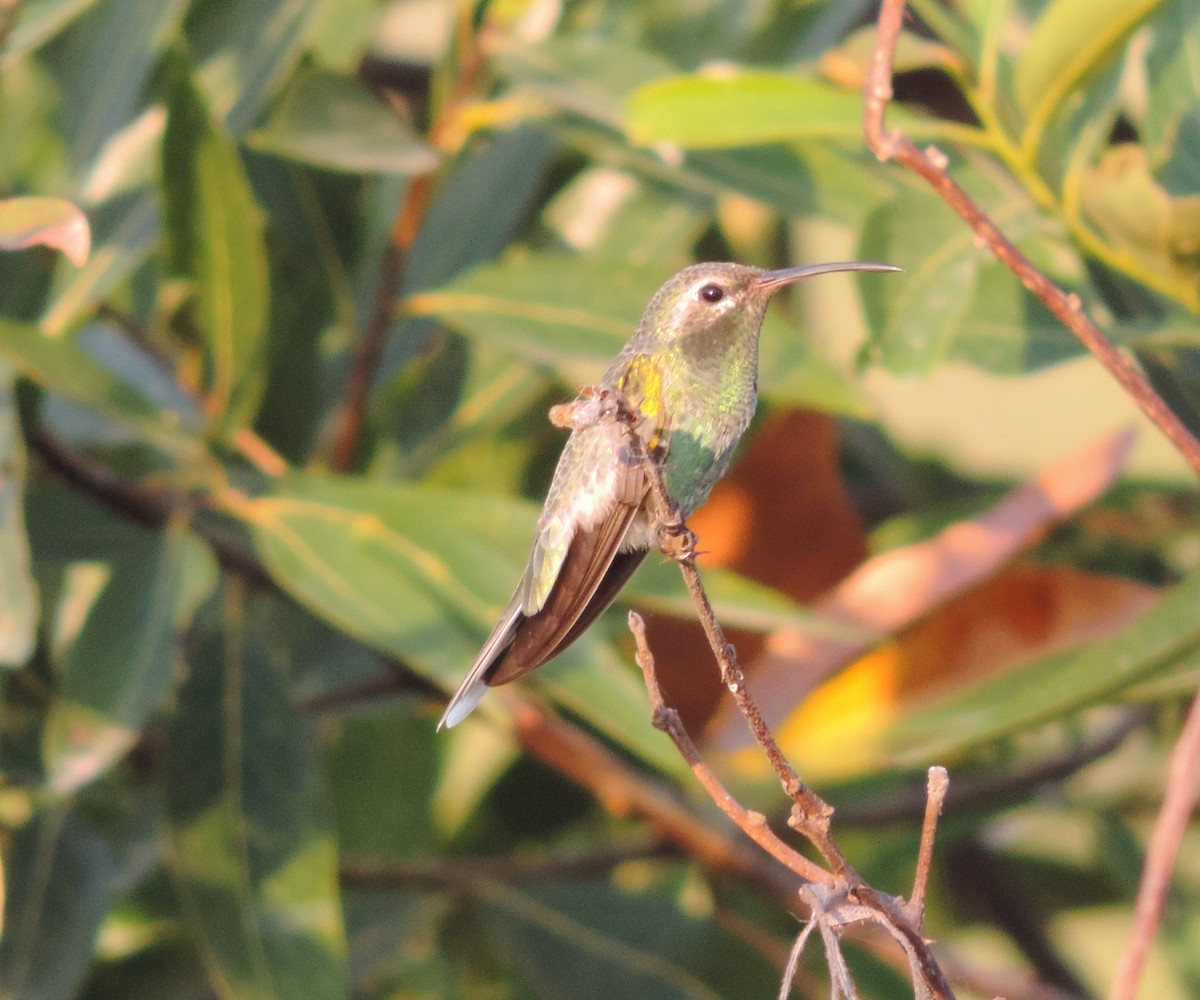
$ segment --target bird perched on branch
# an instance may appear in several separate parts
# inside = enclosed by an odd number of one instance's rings
[[[701,263],[673,275],[651,299],[633,335],[590,395],[596,407],[581,399],[571,423],[575,427],[561,454],[538,524],[529,563],[512,599],[441,718],[439,727],[456,725],[471,712],[489,687],[509,682],[547,662],[577,638],[613,600],[655,542],[656,519],[644,456],[659,463],[666,492],[685,517],[702,503],[728,467],[734,449],[748,427],[757,405],[758,337],[767,306],[777,289],[806,277],[838,271],[897,271],[891,264],[844,262],[768,270],[732,263]],[[628,419],[612,419],[603,402],[613,401]]]

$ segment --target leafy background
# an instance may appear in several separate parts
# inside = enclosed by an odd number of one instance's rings
[[[858,91],[870,46],[870,4],[720,0],[456,5],[438,0],[32,0],[8,6],[0,63],[0,232],[0,506],[0,798],[4,883],[0,992],[11,997],[773,996],[796,920],[750,865],[714,868],[616,790],[683,807],[689,825],[734,841],[649,720],[619,612],[518,691],[494,692],[469,724],[435,734],[441,697],[461,676],[517,578],[560,437],[544,413],[598,374],[665,276],[698,257],[775,264],[862,256],[903,265],[903,275],[821,278],[780,303],[764,330],[761,414],[736,470],[697,517],[714,598],[796,763],[834,806],[842,847],[875,885],[902,894],[911,875],[924,766],[946,763],[960,792],[943,823],[929,923],[966,995],[1085,996],[1105,990],[1121,947],[1171,741],[1200,660],[1195,494],[1181,464],[1152,433],[1078,450],[1133,416],[1078,346],[919,182],[863,152]],[[899,51],[897,126],[946,152],[955,175],[1027,253],[1139,358],[1161,393],[1194,429],[1200,424],[1200,10],[1188,0],[922,0]],[[781,798],[729,720],[671,567],[648,565],[626,599],[655,612],[650,631],[670,692],[744,801],[777,812]],[[1200,993],[1200,873],[1192,830],[1146,989],[1163,998]],[[365,330],[384,334],[356,448],[344,450],[346,384]],[[904,995],[895,957],[863,947],[850,956],[864,992]],[[29,195],[75,203],[90,221],[93,250],[79,266],[78,220],[61,201],[17,201]],[[587,747],[609,770],[573,767],[562,746]],[[816,959],[796,988],[824,994]],[[1004,517],[1020,522],[997,544],[986,533]]]

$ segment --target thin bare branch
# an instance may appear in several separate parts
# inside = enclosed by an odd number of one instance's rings
[[[1166,790],[1151,838],[1134,910],[1134,927],[1110,994],[1110,1000],[1135,1000],[1141,978],[1162,914],[1179,850],[1197,800],[1200,771],[1200,691],[1191,704],[1185,724],[1172,754]]]
[[[357,463],[367,404],[395,315],[395,304],[403,283],[407,262],[434,191],[434,174],[425,174],[411,178],[394,220],[389,245],[383,256],[375,286],[371,311],[362,334],[354,349],[344,395],[335,418],[330,464],[335,472],[350,472]],[[430,146],[437,148],[442,145],[444,137],[455,128],[463,106],[476,87],[485,65],[484,52],[477,39],[473,39],[462,56],[451,95],[435,117],[426,137]],[[462,30],[470,33],[469,22]]]
[[[949,777],[945,767],[933,766],[928,771],[926,806],[923,822],[920,845],[913,889],[908,908],[919,930],[924,930],[924,905],[929,873],[932,861],[937,824],[942,811],[949,785]]]
[[[1078,338],[1134,400],[1139,407],[1162,432],[1196,472],[1200,474],[1200,443],[1162,399],[1134,364],[1109,341],[1085,314],[1078,296],[1066,294],[1028,260],[965,191],[946,173],[946,156],[932,147],[922,151],[898,130],[884,127],[884,111],[892,96],[892,63],[906,5],[904,0],[882,0],[876,39],[866,83],[864,128],[867,144],[881,161],[894,160],[924,177],[943,199],[966,222],[979,239]]]

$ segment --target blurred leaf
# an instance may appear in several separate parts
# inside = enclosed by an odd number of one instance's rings
[[[200,443],[182,427],[174,414],[164,412],[137,389],[93,360],[71,341],[46,337],[37,328],[0,321],[0,354],[21,374],[45,389],[87,406],[140,432],[146,440],[181,458],[196,460]]]
[[[1165,277],[1173,277],[1178,286],[1177,296],[1185,302],[1200,306],[1200,293],[1196,290],[1200,277],[1200,195],[1170,197],[1151,173],[1146,151],[1140,146],[1125,144],[1109,148],[1096,167],[1084,172],[1080,184],[1082,206],[1088,217],[1115,248],[1129,251],[1142,260],[1147,268]]]
[[[1141,137],[1155,162],[1161,161],[1170,147],[1187,146],[1186,152],[1191,156],[1197,155],[1191,145],[1178,142],[1178,130],[1181,119],[1194,113],[1200,98],[1200,62],[1194,56],[1200,44],[1200,8],[1188,0],[1167,0],[1149,25],[1153,41],[1144,59],[1148,89]]]
[[[31,558],[24,516],[26,460],[25,449],[13,394],[12,371],[7,362],[0,361],[0,666],[19,666],[30,660],[36,644],[39,615],[38,592],[31,573]]]
[[[269,293],[262,217],[232,140],[217,130],[182,61],[174,60],[167,126],[163,142],[163,172],[167,236],[172,274],[195,280],[196,320],[211,356],[210,403],[226,422],[243,423],[256,405],[261,374],[256,364],[266,327]]]
[[[87,219],[79,209],[69,202],[60,199],[41,197],[24,197],[0,200],[0,250],[15,250],[37,245],[42,245],[61,250],[76,267],[83,265],[88,257],[90,246],[90,231]]]
[[[62,654],[60,690],[50,709],[44,736],[45,766],[50,790],[56,794],[67,795],[105,771],[133,745],[150,713],[163,704],[178,674],[177,643],[200,601],[211,591],[216,581],[216,565],[208,549],[178,526],[159,536],[142,536],[140,546],[125,549],[114,563],[105,584],[87,612],[86,620]],[[139,622],[138,629],[129,629],[129,622]]]
[[[184,912],[189,931],[204,948],[213,986],[224,1000],[322,1000],[346,996],[345,945],[338,888],[336,849],[327,819],[318,758],[305,721],[297,715],[277,674],[255,644],[230,596],[224,630],[208,638],[190,658],[190,676],[182,689],[167,743],[165,783],[170,830],[169,861],[185,903]]]
[[[434,315],[465,332],[512,351],[534,363],[552,366],[566,377],[584,384],[595,380],[633,332],[643,310],[656,289],[669,276],[651,268],[633,268],[611,261],[594,261],[573,257],[513,253],[496,263],[479,266],[437,290],[411,296],[404,305],[414,315]]]
[[[405,175],[427,173],[437,165],[437,155],[414,135],[412,131],[356,77],[317,70],[306,70],[294,79],[266,124],[247,135],[246,140],[251,147],[319,166],[355,174],[383,172]]]
[[[430,803],[437,778],[440,737],[436,734],[433,714],[415,716],[406,704],[402,710],[374,712],[341,719],[327,754],[328,782],[336,821],[338,848],[346,855],[381,859],[410,857],[433,848]]]
[[[653,892],[629,893],[604,883],[573,884],[552,882],[517,890],[487,885],[483,897],[491,926],[540,994],[567,1000],[605,996],[632,996],[696,1000],[713,1000],[722,994],[707,981],[714,976],[735,992],[767,992],[778,972],[705,922],[686,916],[675,902]]]
[[[75,194],[82,196],[82,182],[96,162],[143,109],[149,79],[166,46],[175,38],[187,7],[187,0],[106,0],[84,13],[48,54],[62,65],[59,74],[64,94],[61,129],[68,145],[67,166]]]
[[[862,142],[862,93],[835,87],[817,80],[790,75],[755,72],[738,72],[724,75],[696,75],[657,80],[637,89],[626,104],[626,125],[631,141],[643,145],[666,142],[693,148],[716,148],[819,138]],[[896,120],[889,123],[910,130],[916,117],[895,107]]]
[[[1008,268],[998,263],[985,263],[978,271],[973,295],[949,354],[951,358],[963,360],[986,370],[1003,374],[1018,375],[1043,368],[1079,354],[1085,349],[1079,342],[1045,306],[1020,281]]]
[[[903,273],[888,276],[888,280],[859,281],[865,312],[870,324],[872,354],[888,369],[899,374],[926,374],[949,353],[975,295],[975,284],[983,256],[974,248],[972,234],[953,211],[937,197],[916,191],[904,193],[883,205],[866,221],[858,252],[864,259],[888,261],[904,268]]]
[[[1014,83],[1018,104],[1035,125],[1043,125],[1071,91],[1105,66],[1134,29],[1161,4],[1164,0],[1051,0],[1038,19],[1016,65]]]
[[[556,109],[572,112],[620,130],[623,116],[622,105],[627,95],[640,85],[674,72],[675,66],[660,55],[616,39],[591,34],[575,37],[551,38],[534,47],[504,42],[493,51],[497,71],[519,86],[518,94],[529,93]]]
[[[93,250],[89,260],[78,271],[60,272],[52,289],[51,297],[40,324],[48,336],[61,336],[80,315],[106,296],[140,264],[148,257],[159,234],[159,212],[155,193],[147,189],[139,189],[119,196],[92,214]]]
[[[9,62],[15,62],[18,58],[39,47],[86,12],[98,0],[30,0],[24,3],[0,59],[0,69],[6,69]]]
[[[81,816],[63,806],[45,810],[16,831],[5,854],[4,934],[0,940],[0,993],[13,1000],[69,1000],[77,995],[92,960],[94,938],[113,899],[116,865],[110,849],[101,835]]]
[[[1200,656],[1200,623],[1193,612],[1200,595],[1200,573],[1185,578],[1118,635],[1088,643],[1077,649],[1045,657],[999,676],[989,678],[897,720],[884,734],[885,742],[897,759],[909,761],[939,759],[1069,714],[1106,699],[1116,698],[1132,684],[1168,674]]]
[[[275,95],[304,53],[304,47],[320,25],[324,10],[337,8],[330,0],[265,0],[231,5],[223,0],[191,0],[185,25],[186,40],[195,56],[200,86],[214,115],[231,135],[239,136],[251,126],[267,102]]]

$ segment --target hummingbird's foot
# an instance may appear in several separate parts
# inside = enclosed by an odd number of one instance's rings
[[[549,412],[550,422],[555,426],[575,431],[589,428],[615,413],[618,407],[617,402],[612,393],[607,389],[590,386],[581,386],[579,398],[569,403],[552,406]]]
[[[675,514],[659,524],[658,533],[658,545],[661,552],[668,558],[681,563],[693,561],[699,555],[698,536],[688,528],[681,515],[676,510]]]

